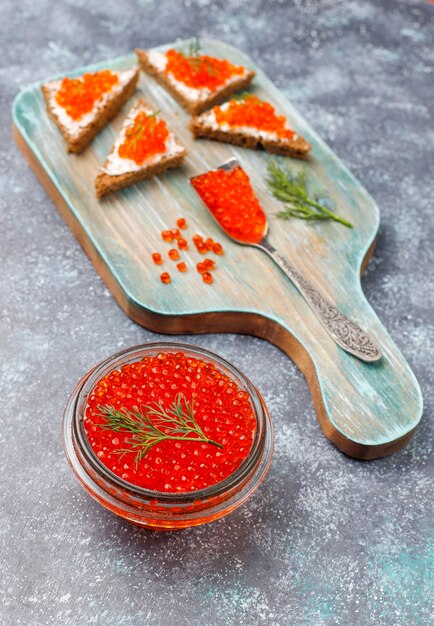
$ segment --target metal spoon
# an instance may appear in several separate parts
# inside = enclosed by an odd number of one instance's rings
[[[270,256],[293,283],[309,305],[331,337],[342,349],[365,362],[375,362],[382,358],[382,353],[366,333],[359,326],[344,315],[326,298],[291,264],[267,241],[268,221],[265,225],[263,238],[257,243],[247,243],[235,238],[226,231],[220,222],[216,220],[219,225],[230,238],[238,244],[247,245],[258,248]],[[228,171],[236,167],[241,167],[237,159],[233,158],[216,168]]]

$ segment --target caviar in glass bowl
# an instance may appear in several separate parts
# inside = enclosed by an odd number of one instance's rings
[[[141,526],[158,529],[175,529],[202,524],[224,516],[244,502],[262,481],[270,464],[272,452],[272,430],[269,415],[260,394],[242,373],[219,357],[199,348],[180,344],[161,343],[142,346],[124,351],[107,359],[88,373],[77,386],[66,407],[63,424],[64,445],[69,462],[84,488],[105,507],[124,518]]]

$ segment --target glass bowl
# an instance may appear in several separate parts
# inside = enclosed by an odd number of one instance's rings
[[[86,491],[103,506],[122,518],[142,527],[159,530],[174,530],[204,524],[226,516],[246,501],[258,487],[267,473],[273,453],[273,435],[270,417],[261,395],[243,373],[222,358],[208,351],[186,344],[164,342],[147,344],[127,349],[109,357],[89,371],[79,382],[68,401],[64,414],[62,428],[64,449],[69,463],[78,479]],[[224,480],[207,488],[185,493],[163,493],[139,487],[124,480],[107,468],[98,458],[88,442],[83,423],[87,400],[98,381],[114,369],[118,369],[125,364],[139,361],[146,356],[181,351],[189,356],[210,362],[234,381],[242,390],[247,392],[256,418],[256,429],[251,450],[240,466]]]

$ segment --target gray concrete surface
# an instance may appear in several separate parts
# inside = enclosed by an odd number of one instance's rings
[[[433,115],[434,5],[416,0],[170,1],[3,0],[0,7],[2,43],[1,71],[0,214],[0,401],[1,585],[0,624],[7,626],[78,626],[265,625],[414,626],[431,624],[433,532],[432,488],[434,325]],[[190,342],[218,352],[246,372],[261,390],[271,410],[276,432],[276,450],[272,468],[260,491],[248,504],[223,521],[173,535],[136,530],[104,510],[83,492],[65,461],[60,439],[60,420],[64,404],[76,381],[96,362],[118,349],[159,338],[131,322],[119,309],[10,138],[10,105],[21,86],[56,73],[145,47],[192,35],[214,36],[238,46],[255,58],[353,171],[381,206],[382,222],[377,251],[363,280],[366,293],[420,380],[426,404],[425,417],[409,446],[392,457],[367,464],[343,456],[321,435],[304,378],[280,351],[258,339],[240,336],[187,337]]]

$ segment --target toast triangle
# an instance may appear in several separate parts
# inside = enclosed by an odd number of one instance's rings
[[[209,92],[209,90],[197,89],[187,87],[175,79],[172,75],[165,72],[166,57],[163,53],[151,50],[146,50],[136,49],[136,53],[140,67],[146,73],[150,75],[170,93],[186,111],[192,115],[196,115],[225,100],[236,91],[245,89],[249,86],[255,75],[254,71],[246,68],[243,74],[233,77],[216,90]]]
[[[63,108],[56,102],[56,95],[62,83],[61,79],[44,83],[41,88],[49,115],[57,125],[64,137],[68,152],[77,154],[83,151],[103,127],[116,116],[119,111],[135,91],[140,71],[136,68],[126,70],[120,70],[115,72],[118,76],[120,82],[96,102],[93,110],[83,116],[81,120],[73,120]]]
[[[239,146],[250,149],[263,149],[268,152],[281,155],[302,159],[306,159],[312,146],[296,131],[291,138],[283,138],[268,132],[262,131],[253,127],[239,126],[231,126],[219,123],[216,118],[216,110],[223,110],[234,100],[221,106],[217,106],[212,109],[192,118],[190,124],[190,128],[195,138],[202,138],[214,140]]]
[[[138,182],[161,174],[170,168],[175,168],[180,166],[186,154],[185,150],[170,130],[167,142],[167,152],[154,155],[146,159],[144,163],[139,166],[133,161],[120,157],[118,153],[119,146],[123,143],[127,129],[132,126],[138,113],[142,111],[149,115],[155,115],[152,109],[142,98],[133,106],[125,120],[113,146],[102,166],[100,171],[95,180],[95,190],[98,198],[126,188]]]

